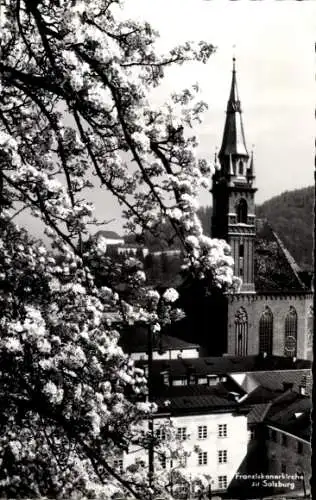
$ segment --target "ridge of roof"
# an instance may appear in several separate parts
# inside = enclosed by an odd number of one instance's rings
[[[297,280],[301,287],[304,289],[306,288],[299,275],[300,269],[300,268],[293,257],[285,246],[284,244],[276,232],[272,230],[273,235],[275,238],[281,250]]]

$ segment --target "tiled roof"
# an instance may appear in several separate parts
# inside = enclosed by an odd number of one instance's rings
[[[256,222],[257,231],[255,243],[255,285],[256,291],[260,293],[269,292],[276,292],[281,291],[286,292],[293,291],[308,291],[305,285],[302,281],[299,274],[300,271],[298,266],[290,254],[277,234],[272,229],[269,223],[265,220],[257,219]]]
[[[202,394],[192,395],[186,394],[175,396],[155,398],[154,400],[157,404],[160,410],[169,411],[172,413],[176,413],[177,411],[181,411],[181,413],[190,413],[198,411],[206,411],[210,412],[221,411],[236,411],[238,408],[238,403],[232,398],[228,394],[224,395],[219,395],[217,391],[213,390],[206,394],[200,393]]]
[[[261,372],[280,370],[280,371],[287,370],[293,371],[300,370],[307,370],[311,368],[311,361],[305,360],[296,360],[295,362],[290,358],[271,356],[264,358],[260,356],[251,356],[239,357],[226,356],[222,357],[211,357],[184,359],[154,361],[153,371],[157,373],[168,370],[173,376],[184,376],[188,374],[188,371],[193,370],[198,375],[239,373],[254,372]]]
[[[294,392],[289,392],[286,397],[284,396],[273,402],[266,416],[266,422],[288,432],[305,440],[310,441],[311,437],[311,419],[312,401],[310,397],[300,395]]]
[[[293,383],[293,390],[299,391],[299,387],[303,385],[307,378],[306,391],[308,393],[310,393],[311,387],[311,379],[310,382],[310,388],[308,383],[309,373],[311,376],[311,370],[307,369],[299,369],[295,370],[266,371],[257,372],[251,374],[256,381],[262,386],[278,391],[283,389],[283,383]]]
[[[271,401],[267,403],[263,403],[254,405],[248,415],[248,423],[259,423],[263,421],[271,405]]]
[[[296,413],[309,411],[312,407],[312,402],[311,397],[303,396],[293,391],[289,391],[283,395],[284,397],[277,398],[273,403],[268,413],[267,418],[272,421],[286,422]]]
[[[266,404],[276,398],[279,394],[279,392],[274,391],[261,386],[257,387],[254,391],[250,393],[244,401],[244,404],[252,406],[255,405]]]
[[[148,330],[144,327],[133,326],[131,327],[126,327],[121,331],[120,344],[125,352],[130,353],[135,352],[147,352],[148,348]],[[156,351],[180,350],[193,349],[191,348],[199,349],[200,345],[193,343],[187,342],[181,339],[168,335],[162,334],[155,338],[154,337],[153,346],[153,350]]]

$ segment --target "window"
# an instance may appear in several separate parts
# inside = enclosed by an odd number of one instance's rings
[[[207,465],[207,452],[203,451],[200,451],[198,454],[198,465],[202,466],[203,465]]]
[[[219,424],[218,427],[218,437],[227,437],[227,424]]]
[[[272,354],[273,346],[273,315],[270,308],[266,307],[260,318],[259,323],[259,353],[263,353]]]
[[[182,378],[177,378],[173,379],[172,384],[174,386],[183,386],[188,385],[188,381],[186,377],[180,377]]]
[[[281,466],[281,473],[286,474],[286,464],[282,463]]]
[[[207,426],[203,426],[205,425],[201,426],[198,426],[198,439],[206,439],[207,437]]]
[[[283,446],[287,446],[287,435],[283,434],[282,435],[282,444]]]
[[[295,308],[291,306],[289,311],[285,319],[285,330],[284,353],[285,356],[295,357],[297,353],[297,314]]]
[[[114,469],[116,469],[121,475],[123,472],[123,459],[115,459],[113,463],[113,465]]]
[[[224,476],[218,476],[218,488],[221,489],[227,489],[227,477],[226,475]]]
[[[167,371],[163,372],[161,372],[161,375],[163,380],[163,384],[166,385],[170,385],[169,372]],[[147,376],[148,374],[148,369],[147,371]]]
[[[236,208],[237,216],[237,223],[247,223],[248,209],[247,203],[245,199],[241,199],[238,204]]]
[[[156,431],[156,435],[157,439],[161,440],[165,440],[166,439],[165,430],[166,429],[157,429]]]
[[[243,243],[239,245],[239,257],[244,257],[244,245]]]
[[[216,375],[208,375],[207,377],[207,381],[209,386],[217,385],[219,381],[219,377]]]
[[[187,431],[186,427],[178,427],[177,430],[177,439],[182,440],[186,440],[187,437],[186,432]]]
[[[235,335],[236,343],[235,352],[236,356],[242,356],[247,355],[248,335],[248,316],[246,311],[242,306],[237,311],[235,315]]]
[[[184,455],[180,457],[179,460],[179,467],[183,467],[183,468],[187,466],[187,457],[188,456]]]
[[[239,175],[243,175],[244,172],[243,163],[241,159],[238,164],[239,170]]]
[[[277,442],[277,434],[275,430],[271,430],[271,440],[275,442]]]
[[[161,455],[160,458],[160,462],[163,469],[166,469],[167,463],[166,457],[165,455]]]
[[[218,453],[218,463],[227,463],[227,450],[219,450]]]
[[[297,452],[300,454],[304,453],[303,452],[303,443],[300,441],[298,441],[297,444]]]
[[[250,431],[249,438],[250,436],[250,440],[254,440],[256,435],[255,430],[256,429],[251,429]]]

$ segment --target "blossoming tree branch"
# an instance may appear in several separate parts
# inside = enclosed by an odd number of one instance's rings
[[[48,496],[56,498],[87,497],[110,498],[119,491],[134,498],[148,498],[151,494],[145,468],[138,464],[122,474],[113,466],[113,460],[132,443],[147,447],[149,442],[143,423],[155,406],[145,402],[146,378],[119,346],[120,324],[141,322],[157,334],[165,323],[177,318],[177,292],[171,288],[163,296],[146,286],[146,276],[135,258],[115,263],[105,252],[102,243],[86,246],[91,224],[97,224],[93,206],[85,200],[87,191],[99,185],[121,203],[128,231],[151,231],[154,236],[162,224],[167,222],[182,246],[187,271],[196,279],[203,279],[223,288],[233,284],[232,259],[226,243],[204,236],[197,214],[199,189],[208,184],[212,169],[207,160],[197,160],[197,140],[191,132],[206,106],[199,101],[197,87],[170,96],[169,102],[158,108],[151,103],[150,92],[159,85],[168,66],[192,60],[206,63],[213,50],[212,45],[187,43],[162,56],[158,54],[154,44],[158,35],[148,24],[122,19],[120,1],[104,0],[1,0],[0,61],[0,298],[0,496],[18,498]],[[26,209],[43,222],[50,242],[48,249],[15,224],[15,215]],[[156,474],[153,489],[165,489],[164,477]],[[108,316],[115,311],[121,323],[112,324]]]

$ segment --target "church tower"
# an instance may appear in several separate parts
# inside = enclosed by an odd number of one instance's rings
[[[218,156],[216,168],[213,178],[212,192],[213,196],[212,237],[226,240],[231,247],[234,260],[234,275],[240,277],[243,283],[241,292],[250,293],[255,293],[254,274],[254,248],[256,232],[255,223],[255,203],[254,170],[253,154],[249,155],[246,144],[242,116],[242,112],[237,87],[235,58],[233,58],[232,83],[227,108],[222,144]]]

